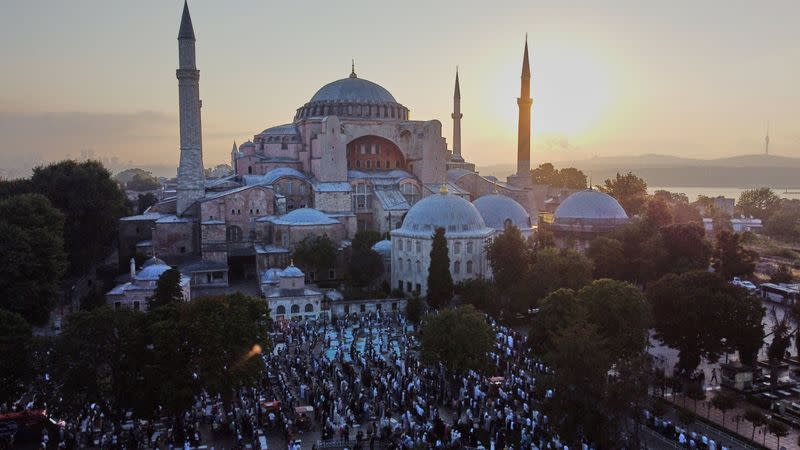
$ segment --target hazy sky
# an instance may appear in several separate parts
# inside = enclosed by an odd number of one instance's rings
[[[352,57],[359,76],[380,83],[411,111],[412,119],[439,119],[450,144],[453,78],[456,65],[460,66],[463,121],[463,155],[479,165],[513,163],[515,157],[517,96],[524,34],[529,33],[533,78],[533,163],[613,155],[659,153],[707,158],[763,151],[764,128],[771,122],[771,153],[800,156],[800,1],[697,1],[644,2],[639,0],[607,2],[539,1],[339,1],[191,0],[190,7],[195,28],[203,114],[204,153],[206,166],[228,161],[232,141],[242,142],[267,127],[291,121],[295,112],[321,85],[348,76]],[[0,168],[8,169],[92,150],[96,157],[116,157],[139,164],[178,164],[177,93],[177,34],[183,0],[3,0],[0,26]]]

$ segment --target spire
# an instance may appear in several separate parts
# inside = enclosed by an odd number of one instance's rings
[[[234,154],[237,150],[238,149],[235,140],[233,143],[232,152],[234,152]]]
[[[526,32],[525,40],[524,53],[522,71],[522,79],[530,79],[531,76],[529,60],[529,55],[527,38],[527,34]]]
[[[354,59],[352,59],[351,62],[351,74],[348,76],[351,78],[357,78],[357,76],[355,72],[354,63]]]
[[[188,2],[189,1],[185,0],[183,12],[179,32],[178,39],[186,39],[195,40],[195,36],[194,32],[191,18],[188,6]]]
[[[454,95],[454,99],[460,99],[460,87],[459,80],[458,67],[457,65],[456,71],[455,86]]]

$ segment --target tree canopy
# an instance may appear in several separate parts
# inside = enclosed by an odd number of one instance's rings
[[[160,183],[149,171],[144,173],[136,173],[131,180],[126,183],[126,187],[127,189],[139,192],[156,190],[160,188]]]
[[[488,352],[493,348],[494,336],[483,315],[469,304],[453,309],[443,309],[427,316],[420,331],[422,360],[430,364],[443,363],[446,368],[456,373],[463,373],[469,370],[474,370],[481,372],[487,366],[486,361]]]
[[[67,266],[63,237],[64,217],[57,209],[53,208],[47,198],[34,194],[20,194],[0,201],[0,274],[0,308],[21,314],[28,322],[38,325],[45,323],[49,317],[50,310],[55,306],[60,294],[60,283]]]
[[[743,191],[740,196],[736,204],[738,211],[745,216],[750,216],[763,220],[771,216],[780,206],[780,199],[770,188],[762,187]]]
[[[487,247],[487,255],[492,271],[494,283],[501,302],[505,307],[522,303],[528,304],[527,279],[529,274],[530,250],[518,228],[512,225],[507,227],[501,234],[495,237]]]
[[[712,261],[712,267],[724,277],[727,281],[735,277],[747,277],[753,274],[756,264],[759,255],[755,251],[745,249],[742,245],[740,235],[726,230],[724,230],[716,234],[716,239]]]
[[[31,355],[32,331],[30,326],[21,315],[5,310],[0,308],[0,403],[17,401],[19,395],[27,389],[27,385],[32,375],[32,360]]]
[[[429,305],[433,308],[437,309],[447,306],[452,299],[454,292],[454,286],[450,269],[450,262],[448,252],[448,248],[444,228],[436,228],[433,236],[432,247],[430,254],[430,262],[427,281],[427,300]]]
[[[639,214],[642,210],[647,200],[647,185],[645,181],[629,171],[625,176],[617,173],[615,178],[605,180],[604,185],[600,186],[601,190],[606,193],[617,199],[629,216],[633,216]]]
[[[156,283],[156,287],[153,294],[149,299],[149,308],[155,308],[169,304],[183,301],[183,292],[181,286],[181,274],[176,268],[170,268],[160,275]]]
[[[574,189],[585,189],[587,186],[587,177],[583,172],[575,168],[569,168],[557,169],[550,163],[544,163],[531,171],[534,184],[546,185],[559,188]]]
[[[306,270],[319,271],[329,269],[335,265],[336,259],[336,247],[332,240],[326,234],[319,236],[308,236],[295,245],[292,256],[296,264]]]

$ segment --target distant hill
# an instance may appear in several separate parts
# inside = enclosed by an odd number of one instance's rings
[[[744,187],[765,186],[785,188],[800,188],[800,158],[772,155],[745,155],[715,159],[696,159],[654,154],[645,154],[636,156],[599,157],[583,160],[553,162],[556,167],[576,167],[591,177],[596,185],[613,176],[618,172],[623,173],[630,171],[641,177],[651,186],[720,187]],[[482,175],[493,175],[502,179],[515,170],[515,166],[509,164],[480,167],[478,169]]]

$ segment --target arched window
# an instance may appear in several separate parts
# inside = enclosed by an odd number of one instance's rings
[[[398,270],[401,271],[403,270],[403,262],[402,258],[398,258]]]
[[[407,271],[411,272],[413,270],[412,263],[410,259],[407,259],[406,263],[407,265]]]
[[[421,274],[421,263],[418,259],[415,264],[416,264],[416,270],[417,274]]]
[[[402,251],[403,249],[403,240],[399,239],[398,242],[398,250]]]
[[[227,226],[226,233],[226,238],[228,242],[241,242],[243,234],[241,227],[235,225]]]
[[[421,243],[420,241],[416,241],[415,246],[416,253],[421,253]]]
[[[472,242],[468,242],[466,246],[467,255],[468,254],[472,254],[473,252],[473,248],[474,244]]]
[[[280,315],[284,315],[286,314],[286,310],[285,306],[281,305],[279,305],[276,310],[276,314]]]
[[[454,254],[460,254],[461,252],[461,244],[460,242],[456,242],[454,245]]]
[[[291,306],[291,312],[292,314],[296,314],[300,312],[300,308],[299,305],[295,304]]]
[[[459,274],[461,269],[461,262],[459,261],[455,261],[453,266],[453,270],[455,274]]]
[[[473,271],[473,262],[471,261],[467,261],[466,266],[466,270],[468,274],[471,274]]]
[[[314,312],[314,308],[313,304],[309,303],[305,305],[305,312],[308,313]]]

